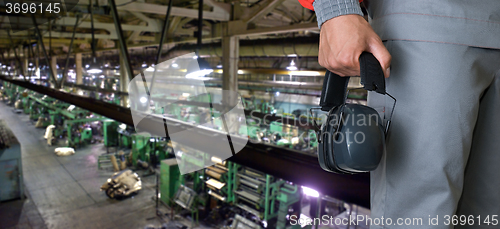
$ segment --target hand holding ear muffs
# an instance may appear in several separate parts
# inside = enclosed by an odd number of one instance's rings
[[[318,133],[318,159],[321,167],[327,171],[342,174],[352,174],[372,171],[376,169],[380,161],[385,150],[385,141],[389,130],[393,109],[386,125],[376,110],[370,107],[358,104],[346,104],[347,95],[348,95],[347,87],[350,77],[341,77],[336,74],[327,71],[324,79],[320,102],[320,108],[314,108],[310,110],[319,109],[328,112],[326,121],[319,128],[315,122]],[[385,89],[385,81],[384,74],[379,62],[371,53],[363,52],[359,57],[361,83],[364,89],[386,95],[390,96],[396,103],[396,99],[387,93]]]

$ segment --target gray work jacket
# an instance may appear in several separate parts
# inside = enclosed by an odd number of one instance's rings
[[[437,42],[472,46],[496,49],[500,49],[500,0],[365,0],[364,3],[368,10],[369,20],[375,31],[384,40],[404,40]],[[362,14],[357,0],[315,0],[314,4],[319,26],[327,20],[339,15],[352,14]]]

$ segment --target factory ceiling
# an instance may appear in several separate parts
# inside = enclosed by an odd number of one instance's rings
[[[223,35],[230,36],[239,36],[241,40],[249,40],[254,39],[267,40],[270,45],[274,43],[272,39],[278,39],[317,36],[317,26],[315,16],[313,12],[302,7],[297,0],[204,0],[203,11],[203,42],[217,44]],[[71,53],[90,53],[92,33],[90,11],[90,0],[72,0],[78,2],[71,11],[60,14],[45,24],[43,20],[51,15],[36,14],[36,20],[43,23],[39,25],[45,47],[51,56],[57,55],[63,57],[67,54],[72,36],[75,30],[75,37]],[[142,50],[146,47],[155,46],[159,44],[161,30],[164,22],[169,2],[165,0],[115,0],[120,17],[120,21],[129,49]],[[180,0],[173,0],[170,19],[164,51],[175,47],[180,44],[195,43],[197,30],[198,16],[198,1]],[[0,5],[0,49],[3,58],[14,58],[14,47],[21,56],[29,51],[26,47],[30,44],[36,42],[35,29],[19,30],[13,29],[22,25],[23,21],[5,13],[7,9],[5,5]],[[117,33],[107,0],[92,0],[94,6],[92,9],[97,51],[118,50]],[[51,2],[55,0],[44,0]]]

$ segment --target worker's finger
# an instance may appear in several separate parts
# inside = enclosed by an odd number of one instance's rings
[[[385,77],[388,78],[390,75],[390,68],[392,57],[378,36],[376,40],[375,38],[369,45],[369,50],[366,50],[370,52],[371,52],[380,63],[381,66],[384,72]]]

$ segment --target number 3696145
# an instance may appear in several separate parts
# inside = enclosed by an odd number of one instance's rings
[[[6,8],[6,13],[17,13],[15,14],[22,13],[56,13],[54,14],[60,13],[60,3],[44,3],[46,4],[41,3],[37,4],[38,3],[7,3],[5,4]]]

